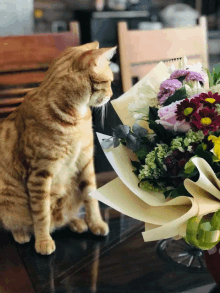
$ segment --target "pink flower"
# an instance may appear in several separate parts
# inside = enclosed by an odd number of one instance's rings
[[[158,115],[160,119],[161,120],[156,120],[156,123],[163,125],[165,129],[170,130],[172,130],[176,132],[187,132],[190,128],[190,124],[184,121],[177,121],[175,112],[177,109],[177,105],[181,103],[183,101],[177,101],[179,102],[171,103],[170,105],[163,107],[158,110]]]
[[[186,132],[191,128],[189,123],[187,123],[183,121],[182,122],[178,121],[174,124],[167,122],[163,120],[156,120],[157,125],[158,124],[160,124],[167,130],[169,130],[177,132],[181,132],[185,133]]]

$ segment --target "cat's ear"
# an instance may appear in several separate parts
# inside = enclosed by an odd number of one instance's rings
[[[116,52],[117,46],[116,46],[112,48],[105,48],[99,49],[99,53],[97,57],[95,59],[95,65],[98,67],[103,66],[101,65],[106,64],[106,61],[110,61]]]
[[[83,50],[88,50],[99,49],[99,42],[97,41],[93,41],[95,42],[88,43],[77,47],[80,49]]]

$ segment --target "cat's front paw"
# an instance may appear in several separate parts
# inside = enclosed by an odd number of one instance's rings
[[[83,219],[73,219],[69,224],[70,229],[74,232],[81,233],[88,231],[88,227],[86,223]]]
[[[107,223],[103,221],[97,221],[99,222],[92,223],[88,223],[89,228],[94,235],[99,235],[104,236],[108,235],[109,232],[109,228]]]
[[[48,255],[52,254],[55,250],[56,248],[55,243],[52,238],[50,239],[40,240],[36,240],[35,244],[35,248],[37,252],[43,255]]]
[[[13,236],[15,241],[21,244],[23,244],[29,242],[31,238],[31,235],[27,232],[23,231],[25,230],[19,229],[21,230],[12,231]]]

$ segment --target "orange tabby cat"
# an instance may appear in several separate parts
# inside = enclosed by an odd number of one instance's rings
[[[48,71],[45,79],[40,86],[27,94],[23,103],[2,122],[0,130],[0,220],[5,228],[11,231],[15,240],[20,243],[29,242],[32,232],[35,236],[35,248],[38,253],[45,254],[51,254],[55,249],[55,244],[50,234],[55,228],[67,225],[74,231],[81,233],[89,228],[95,235],[107,235],[109,231],[106,223],[102,220],[97,201],[88,195],[96,186],[93,157],[93,139],[92,122],[90,106],[100,106],[106,103],[112,95],[111,84],[113,74],[109,66],[109,61],[115,52],[115,48],[108,48],[98,49],[98,41],[81,46],[68,48],[54,62]],[[76,217],[78,210],[84,204],[86,213],[85,221]]]

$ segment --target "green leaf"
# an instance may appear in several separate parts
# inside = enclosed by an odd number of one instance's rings
[[[138,178],[139,172],[139,170],[136,169],[132,171]]]
[[[175,198],[179,196],[181,196],[176,189],[173,189],[170,194],[171,199],[172,198]]]
[[[165,143],[169,145],[170,145],[172,139],[178,135],[178,134],[169,130],[166,130],[161,124],[157,124],[155,121],[149,120],[149,126],[154,132],[158,137],[161,140]]]
[[[116,137],[113,136],[113,140],[114,148],[118,147],[120,144],[120,140]]]
[[[215,73],[216,74],[220,74],[220,63],[218,63],[213,66],[213,70]]]
[[[174,102],[182,100],[187,98],[187,95],[185,87],[182,88],[178,90],[163,103],[163,106],[167,106]]]
[[[177,78],[182,84],[184,80],[185,80],[186,74],[185,76],[181,76]]]
[[[158,113],[158,109],[154,107],[149,107],[149,120],[150,120],[154,121],[159,119]]]
[[[196,150],[195,153],[195,155],[202,158],[206,160],[208,164],[212,167],[213,165],[213,154],[207,151],[205,151],[203,150],[203,146],[201,145],[199,145]]]
[[[184,169],[185,173],[189,174],[193,172],[196,167],[192,161],[191,160],[191,159],[185,164]]]
[[[130,131],[131,128],[129,126],[125,125],[119,125],[115,127],[115,131],[114,131],[116,136],[121,139],[125,139],[128,135]]]
[[[199,173],[197,169],[197,168],[194,169],[190,172],[192,173],[187,173],[183,170],[180,171],[178,175],[179,176],[183,178],[192,178],[198,175]]]
[[[139,169],[140,169],[141,165],[140,162],[136,161],[132,161],[131,159],[131,163],[134,168]]]
[[[130,133],[127,135],[126,142],[126,146],[134,152],[138,150],[140,147],[140,140],[135,136],[133,135],[135,134]]]
[[[149,151],[146,145],[141,144],[140,148],[136,151],[135,152],[135,153],[140,161],[145,160],[146,157],[149,152]]]
[[[114,148],[118,147],[120,145],[120,141],[118,137],[116,135],[114,131],[113,132],[113,144]]]
[[[207,69],[206,71],[208,76],[209,82],[209,87],[212,87],[214,85],[214,81],[213,74]]]
[[[216,64],[213,66],[213,71],[214,81],[214,85],[216,85],[217,84],[219,79],[220,79],[220,63]]]
[[[181,183],[177,188],[173,189],[170,195],[173,199],[174,198],[180,196],[190,196],[191,198],[191,195],[186,189],[183,183]]]
[[[125,139],[121,139],[120,142],[122,145],[126,146],[126,142]]]
[[[219,77],[215,83],[215,85],[219,84],[220,83],[220,79]]]
[[[218,157],[219,156],[213,155],[213,157],[212,157],[214,162],[219,162],[220,160]]]
[[[167,173],[167,170],[165,170],[163,165],[159,160],[157,153],[158,153],[158,150],[156,150],[155,153],[155,162],[157,166],[158,166],[160,170],[164,170],[162,171]]]
[[[136,135],[140,138],[145,137],[148,133],[148,131],[147,130],[136,123],[132,126],[132,130],[134,133]]]
[[[166,190],[168,191],[164,191],[163,193],[166,199],[167,198],[170,196],[171,196],[173,190]]]
[[[146,136],[141,138],[141,143],[145,145],[146,145],[149,150],[149,151],[153,150],[156,145],[155,141],[153,140],[155,139],[151,139],[150,141],[149,137],[150,135]],[[153,136],[155,135],[154,133]]]

